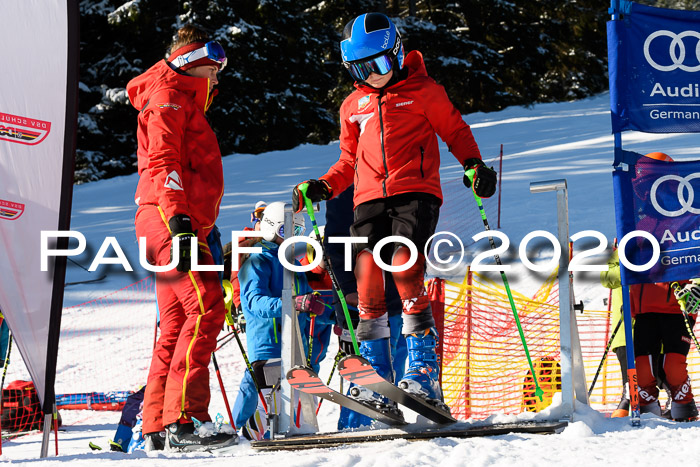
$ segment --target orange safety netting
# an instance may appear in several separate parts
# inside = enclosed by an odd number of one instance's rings
[[[461,419],[475,418],[482,419],[496,413],[517,414],[527,409],[526,405],[532,410],[546,408],[554,392],[560,389],[559,346],[559,290],[555,270],[530,298],[511,289],[534,367],[545,395],[543,403],[536,400],[528,364],[505,289],[502,284],[477,273],[468,272],[462,283],[438,280],[444,284],[444,321],[442,333],[442,382],[446,403],[451,407],[453,415]],[[610,322],[610,311],[585,310],[576,314],[586,377],[586,388],[590,387],[614,327]],[[609,413],[617,406],[622,394],[622,382],[619,363],[611,350],[603,365],[591,398],[591,407]],[[700,373],[700,355],[693,345],[688,356],[688,368],[691,380],[696,380]]]

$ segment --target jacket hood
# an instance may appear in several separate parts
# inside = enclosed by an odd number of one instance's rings
[[[396,86],[400,86],[405,81],[414,77],[425,76],[427,77],[427,70],[426,70],[423,58],[422,53],[416,50],[413,50],[407,54],[404,62],[404,68],[408,68],[408,74],[406,78],[384,89],[389,90]],[[378,93],[380,90],[371,87],[363,83],[355,82],[354,85],[357,89],[367,93]]]
[[[200,78],[177,72],[170,67],[166,60],[161,60],[154,65],[145,72],[131,80],[127,85],[127,92],[131,103],[137,110],[141,111],[156,92],[166,89],[174,89],[182,92],[190,96],[198,107],[206,111],[211,104],[213,98],[217,93],[216,89],[209,95],[209,80],[205,78]]]

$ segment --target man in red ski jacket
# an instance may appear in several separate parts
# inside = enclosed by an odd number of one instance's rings
[[[199,265],[214,265],[207,243],[207,236],[214,227],[223,193],[223,170],[218,142],[204,115],[214,97],[213,88],[218,83],[217,73],[226,63],[225,55],[219,43],[207,42],[206,33],[190,25],[180,29],[168,60],[162,60],[128,83],[127,90],[132,105],[138,110],[138,170],[140,177],[135,197],[138,208],[135,221],[137,237],[147,240],[146,256],[150,264],[161,266],[171,264],[171,260],[179,260],[176,269],[156,273],[156,291],[161,320],[161,334],[153,353],[144,400],[143,429],[149,449],[161,449],[166,446],[174,450],[188,451],[223,447],[237,443],[237,436],[230,430],[210,436],[198,435],[203,429],[195,432],[193,419],[211,424],[208,409],[210,398],[208,365],[225,317],[225,309],[220,281],[217,272],[191,271],[191,240],[196,239]]]
[[[379,13],[368,13],[359,16],[345,26],[340,45],[343,63],[355,81],[356,90],[341,105],[340,159],[318,180],[308,180],[307,197],[315,202],[332,198],[354,183],[354,223],[351,228],[351,236],[368,238],[367,243],[355,244],[357,287],[360,317],[357,333],[361,353],[384,378],[394,381],[389,346],[389,330],[382,269],[373,260],[373,251],[378,241],[390,235],[401,236],[413,242],[418,250],[417,260],[407,269],[392,274],[403,303],[403,333],[408,341],[409,355],[408,369],[398,385],[436,403],[446,410],[438,380],[439,365],[435,351],[438,337],[424,284],[425,263],[424,248],[435,230],[442,198],[439,173],[440,159],[437,136],[441,136],[464,169],[475,169],[474,190],[480,197],[489,197],[495,192],[496,172],[484,165],[471,131],[447,96],[444,89],[428,76],[420,52],[414,50],[405,56],[399,32],[389,18]],[[397,241],[382,249],[382,259],[387,264],[397,266],[406,264],[411,256],[408,247]],[[304,207],[298,184],[293,193],[293,204],[296,211]],[[369,392],[358,398],[386,401]],[[473,181],[465,177],[465,184],[471,189]]]

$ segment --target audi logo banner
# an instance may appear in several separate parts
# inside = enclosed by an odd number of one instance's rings
[[[616,213],[619,239],[629,235],[630,239],[626,244],[625,256],[636,268],[624,268],[622,280],[625,285],[637,283],[666,282],[700,276],[700,161],[680,162],[668,162],[640,157],[628,171],[614,171],[613,176],[615,185]]]
[[[700,11],[671,10],[651,7],[630,2],[623,2],[625,8],[622,19],[608,22],[608,50],[612,127],[614,134],[628,129],[654,133],[700,132]]]

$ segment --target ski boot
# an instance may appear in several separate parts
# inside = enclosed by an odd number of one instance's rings
[[[158,432],[148,433],[144,434],[144,451],[148,452],[157,451],[163,451],[165,448],[166,431],[162,431]]]
[[[629,417],[629,411],[630,403],[629,399],[625,396],[623,396],[619,403],[617,407],[612,413],[610,418],[614,418]]]
[[[437,407],[449,413],[450,409],[444,402],[439,380],[439,364],[436,352],[437,338],[437,332],[435,328],[431,328],[419,333],[412,334],[405,336],[408,348],[408,365],[403,378],[398,384],[399,388],[423,398]]]
[[[388,381],[393,382],[394,378],[394,374],[391,361],[391,353],[390,342],[388,338],[367,341],[362,341],[359,347],[361,356],[367,360],[378,374]],[[375,407],[398,415],[403,416],[402,412],[399,409],[397,403],[367,388],[360,386],[352,386],[349,391],[350,396],[359,401],[366,403]]]
[[[196,429],[194,423],[182,423],[176,422],[168,426],[165,441],[166,450],[178,452],[213,451],[231,447],[238,444],[238,436],[235,432],[231,433],[217,432],[211,422],[206,422]]]
[[[660,402],[657,400],[647,405],[640,405],[640,413],[642,414],[647,413],[651,413],[658,416],[662,416]]]
[[[698,419],[698,410],[695,402],[696,401],[692,400],[689,402],[683,404],[673,401],[671,407],[671,418],[675,421],[681,422],[685,422],[694,421]]]

